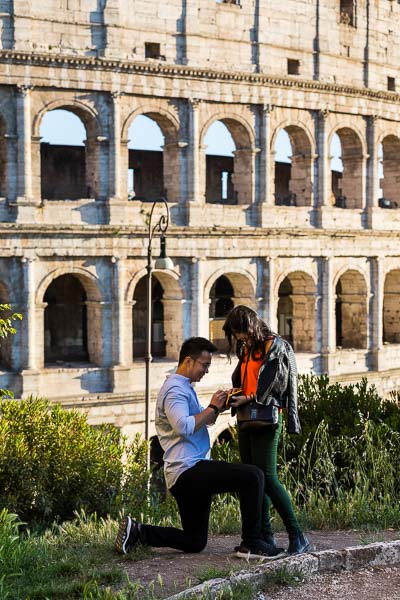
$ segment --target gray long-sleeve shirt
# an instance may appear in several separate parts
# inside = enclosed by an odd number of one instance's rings
[[[155,424],[160,443],[164,451],[164,470],[167,487],[171,488],[176,482],[178,478],[184,471],[193,466],[199,461],[209,458],[210,448],[210,440],[206,424],[195,431],[195,415],[201,412],[203,408],[200,404],[196,393],[188,378],[174,373],[166,379],[159,392],[156,406],[155,419]]]

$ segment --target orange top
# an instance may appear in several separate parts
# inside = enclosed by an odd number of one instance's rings
[[[260,352],[256,354],[254,359],[251,355],[248,358],[248,349],[245,347],[244,355],[244,359],[241,365],[241,379],[243,392],[245,395],[256,394],[258,375],[263,359]],[[266,343],[266,353],[268,353],[273,342],[273,338],[270,338]]]

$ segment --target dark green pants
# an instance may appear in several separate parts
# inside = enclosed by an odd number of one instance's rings
[[[279,480],[277,472],[277,451],[279,440],[282,430],[282,415],[280,415],[278,428],[274,430],[266,428],[253,431],[239,431],[239,447],[241,460],[243,463],[256,465],[263,471],[265,478],[265,485],[263,498],[262,519],[262,532],[265,534],[272,534],[270,515],[270,505],[271,501],[280,516],[285,526],[288,533],[297,533],[300,529],[293,508],[291,500],[287,492]]]

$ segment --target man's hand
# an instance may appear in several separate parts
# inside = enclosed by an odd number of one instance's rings
[[[225,390],[217,390],[213,395],[211,399],[210,404],[217,406],[220,412],[222,412],[227,409],[226,408],[227,391]]]
[[[195,431],[197,431],[201,426],[206,425],[210,425],[214,424],[218,416],[219,412],[225,411],[225,405],[227,396],[227,392],[224,390],[217,390],[213,395],[210,402],[210,405],[201,412],[195,416]]]

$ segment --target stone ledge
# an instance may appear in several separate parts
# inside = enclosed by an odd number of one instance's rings
[[[268,575],[277,571],[284,567],[289,572],[310,576],[319,573],[346,570],[348,571],[370,566],[379,566],[395,564],[400,562],[400,539],[392,542],[378,542],[363,546],[349,547],[339,551],[329,550],[288,557],[271,563],[260,564],[256,571],[250,573],[242,572],[225,579],[213,579],[183,591],[164,600],[182,600],[191,596],[196,597],[201,594],[207,592],[210,600],[223,590],[229,591],[236,585],[243,583],[251,584],[255,590],[261,588],[268,579]]]

